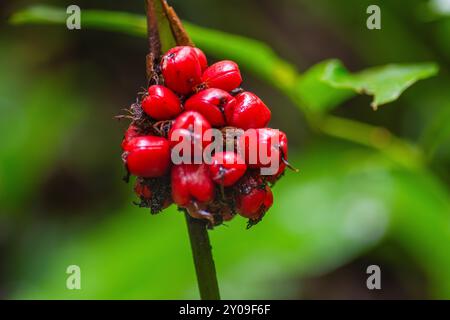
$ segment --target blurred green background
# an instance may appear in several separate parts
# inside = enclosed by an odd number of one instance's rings
[[[290,172],[274,187],[275,203],[263,222],[249,230],[245,230],[245,220],[238,218],[210,232],[222,297],[229,299],[313,299],[318,298],[387,299],[450,298],[450,76],[450,13],[448,1],[276,0],[172,0],[171,4],[188,25],[194,39],[213,61],[227,57],[237,60],[242,67],[245,88],[258,93],[272,109],[272,126],[287,132],[290,142],[290,159],[301,173]],[[0,149],[0,297],[6,299],[198,299],[197,285],[184,218],[174,207],[155,217],[133,205],[132,185],[123,184],[120,143],[126,122],[119,122],[113,117],[135,100],[136,94],[145,83],[145,58],[147,43],[144,38],[87,28],[71,32],[63,26],[26,25],[13,27],[7,21],[11,14],[38,1],[10,1],[0,3],[0,133],[3,138]],[[289,84],[317,62],[337,57],[351,72],[392,63],[436,62],[440,68],[439,75],[416,83],[397,100],[374,111],[370,108],[371,98],[367,96],[350,97],[349,91],[330,88],[300,87],[302,102]],[[82,8],[120,11],[143,14],[143,1],[79,1],[75,3]],[[82,290],[66,290],[66,268],[73,263],[81,268]],[[366,268],[372,264],[380,265],[382,290],[369,291],[366,287]],[[369,4],[379,4],[382,15],[382,30],[368,30],[366,9]],[[74,1],[49,1],[44,3],[65,8]],[[323,98],[325,106],[318,112],[310,112]],[[243,36],[260,42],[225,35],[214,30]],[[227,48],[219,42],[233,42]]]

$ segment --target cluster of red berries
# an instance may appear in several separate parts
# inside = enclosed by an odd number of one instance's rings
[[[255,94],[240,89],[242,78],[237,64],[227,60],[208,66],[206,57],[200,49],[187,46],[180,46],[170,49],[158,62],[150,86],[131,107],[129,116],[132,120],[122,143],[123,159],[129,175],[137,176],[135,191],[141,201],[138,205],[150,208],[152,213],[156,213],[174,203],[194,217],[208,220],[211,227],[229,220],[238,214],[249,219],[249,226],[260,221],[273,202],[273,196],[270,187],[283,173],[287,162],[287,139],[285,134],[277,130],[266,128],[272,115],[269,109]],[[204,150],[211,143],[204,138],[203,133],[210,128],[218,128],[223,132],[221,144],[231,146],[231,151],[216,152],[209,163],[188,163],[174,164],[171,158],[171,152],[181,138],[189,138],[193,152],[197,149]],[[268,166],[256,157],[255,163],[250,163],[247,158],[241,159],[236,149],[237,139],[244,144],[249,137],[246,133],[250,129],[256,129],[259,148],[265,148],[270,155],[279,157],[280,163],[278,170],[274,175],[262,176],[259,171],[261,167]],[[271,142],[274,135],[277,135],[277,145]],[[202,129],[194,132],[193,126]],[[246,150],[246,157],[250,154],[250,150]]]

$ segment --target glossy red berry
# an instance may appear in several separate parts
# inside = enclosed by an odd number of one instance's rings
[[[244,92],[239,94],[225,106],[225,114],[228,125],[241,128],[245,130],[252,128],[262,128],[267,126],[271,118],[271,112],[267,106],[254,94],[249,92]]]
[[[161,69],[166,86],[176,92],[182,94],[187,94],[193,91],[194,87],[201,83],[202,69],[201,63],[199,60],[198,54],[195,48],[187,46],[179,46],[171,49],[162,57],[161,65]]]
[[[151,78],[159,84],[150,86],[146,95],[131,105],[125,118],[132,118],[132,123],[126,132],[122,143],[123,153],[122,158],[128,170],[124,180],[128,181],[130,174],[136,175],[135,192],[141,200],[134,204],[150,209],[152,215],[175,203],[193,219],[202,219],[211,228],[231,219],[238,214],[249,219],[247,228],[259,222],[273,203],[272,186],[290,165],[287,161],[288,148],[286,134],[266,127],[271,119],[271,111],[258,96],[241,88],[242,78],[238,65],[234,61],[224,60],[208,66],[207,56],[198,48],[187,46],[179,46],[169,50],[161,59],[161,63],[152,71]]]
[[[171,147],[180,146],[185,150],[190,147],[191,156],[198,155],[202,155],[203,149],[211,142],[206,140],[205,139],[204,134],[206,130],[211,129],[211,126],[207,120],[200,113],[193,111],[186,111],[176,118],[169,132],[168,137]],[[183,156],[183,152],[180,152],[180,156]]]
[[[172,198],[177,205],[184,207],[188,206],[194,202],[205,203],[214,199],[214,184],[210,177],[207,165],[203,164],[198,165],[194,164],[180,164],[182,165],[177,165],[172,168],[171,176],[172,192]]]
[[[209,122],[212,126],[217,127],[221,127],[225,125],[224,106],[234,99],[229,93],[220,89],[212,88],[210,89],[203,90],[198,93],[192,96],[186,101],[184,106],[187,111],[191,110],[196,111],[202,114]]]
[[[205,55],[202,50],[196,47],[194,47],[194,49],[197,55],[198,59],[200,63],[202,72],[207,69],[208,65],[207,59]]]
[[[123,156],[126,165],[130,173],[136,176],[149,178],[152,177],[159,177],[164,175],[168,170],[170,162],[170,148],[168,140],[162,137],[150,136],[143,136],[137,137],[129,141],[127,148]]]
[[[182,112],[182,107],[179,99],[171,90],[166,87],[159,85],[154,85],[149,87],[148,91],[148,95],[143,99],[142,103],[142,107],[146,114],[154,119],[159,120],[166,120],[171,119],[175,117]]]
[[[284,170],[286,166],[284,161],[287,161],[288,153],[288,142],[286,134],[280,130],[268,128],[260,128],[252,130],[247,130],[239,139],[238,144],[238,148],[242,151],[245,156],[245,160],[249,167],[255,168],[270,167],[274,158],[275,158],[279,165],[276,175],[280,175]]]
[[[202,76],[202,82],[206,88],[216,88],[221,89],[225,91],[231,91],[239,87],[242,83],[242,79],[240,71],[238,66],[234,61],[225,60],[216,63],[208,67],[204,72]]]
[[[123,140],[121,145],[122,149],[122,150],[126,151],[128,149],[128,145],[129,141],[136,137],[140,136],[138,127],[132,125],[131,124],[125,132]]]
[[[244,161],[240,157],[239,155],[234,152],[228,152],[220,152],[215,154],[212,158],[212,162],[209,166],[210,175],[214,182],[218,184],[222,185],[226,187],[233,185],[245,174],[247,167]]]
[[[262,184],[261,180],[251,177],[241,185],[242,192],[237,195],[236,200],[236,209],[241,216],[248,218],[251,220],[257,221],[260,220],[267,210],[272,206],[273,202],[273,195],[271,189],[266,185]]]
[[[243,155],[249,168],[271,168],[271,170],[263,173],[269,182],[275,182],[283,173],[286,167],[288,154],[288,141],[285,133],[279,130],[268,128],[258,128],[260,129],[248,130],[238,139],[238,146],[239,154]]]
[[[281,177],[285,170],[287,166],[284,162],[280,162],[279,165],[279,167],[276,173],[272,175],[265,176],[266,181],[272,183],[274,183]]]

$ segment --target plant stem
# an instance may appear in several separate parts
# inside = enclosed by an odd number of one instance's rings
[[[207,224],[204,220],[192,218],[187,212],[185,214],[189,235],[200,295],[202,300],[219,300],[220,297],[215,267],[212,255],[212,251],[207,230]],[[162,23],[157,19],[167,20],[173,37],[177,45],[184,46],[188,45],[193,47],[193,43],[183,26],[181,21],[172,7],[169,6],[165,0],[146,0],[147,32],[148,32],[149,52],[147,56],[146,67],[147,75],[149,82],[155,75],[155,69],[154,65],[161,54],[162,47],[160,30],[158,30],[158,23]],[[159,13],[156,7],[160,8]]]
[[[185,214],[188,229],[194,263],[196,272],[198,286],[200,293],[201,300],[219,300],[220,296],[214,261],[212,254],[212,248],[209,239],[207,228],[207,221],[193,218],[187,213]],[[174,39],[179,46],[193,46],[194,44],[185,29],[181,21],[173,8],[169,6],[165,0],[160,0],[164,11],[170,25]]]
[[[195,267],[197,278],[198,286],[200,293],[201,300],[219,300],[220,296],[214,261],[212,255],[212,248],[210,244],[206,223],[204,220],[192,218],[188,213],[185,213],[186,219]]]
[[[185,214],[191,246],[192,253],[196,272],[198,286],[201,300],[219,300],[220,296],[214,261],[212,254],[212,248],[209,239],[207,228],[207,221],[193,218],[186,212]],[[193,46],[194,44],[185,29],[181,21],[173,8],[169,6],[165,0],[160,0],[163,9],[171,27],[172,33],[177,45],[182,46]]]

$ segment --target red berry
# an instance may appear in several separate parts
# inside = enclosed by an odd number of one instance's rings
[[[170,162],[170,148],[168,140],[162,137],[150,136],[141,136],[133,139],[128,143],[127,150],[124,154],[123,158],[130,173],[136,176],[145,177],[159,177],[164,175],[168,170]]]
[[[209,121],[211,125],[217,127],[221,127],[225,125],[225,118],[223,112],[225,105],[234,99],[229,93],[221,89],[211,88],[199,92],[188,99],[185,103],[185,110],[189,110],[196,111],[200,113]]]
[[[249,167],[255,168],[270,167],[272,163],[272,159],[277,159],[279,166],[277,174],[281,174],[285,167],[285,161],[287,160],[288,152],[288,143],[286,134],[280,130],[268,128],[258,128],[260,129],[248,130],[239,138],[238,147],[240,151],[244,152],[245,156],[245,160]]]
[[[243,160],[241,159],[239,155],[233,152],[220,152],[215,154],[212,158],[212,163],[209,167],[210,175],[214,182],[221,185],[225,186],[225,187],[233,185],[243,176],[246,171],[247,167]]]
[[[242,183],[240,187],[242,192],[237,195],[236,200],[236,208],[239,214],[242,216],[250,219],[256,221],[260,220],[267,210],[272,206],[273,202],[273,195],[269,187],[263,184],[261,180],[253,177],[250,177]]]
[[[127,150],[129,141],[138,136],[139,136],[139,130],[136,126],[132,125],[130,125],[126,131],[124,135],[124,138],[121,145],[122,149],[122,150],[126,151]]]
[[[185,46],[179,46],[171,49],[162,57],[161,66],[162,73],[167,87],[181,94],[187,94],[193,91],[194,87],[201,83],[202,68],[199,60],[197,51],[193,47]]]
[[[208,88],[216,88],[221,89],[227,91],[231,91],[235,89],[241,85],[242,79],[238,65],[234,61],[225,60],[216,63],[207,68],[204,72],[202,76],[202,81],[204,85]]]
[[[205,131],[211,129],[211,126],[207,120],[200,113],[193,111],[186,111],[176,118],[169,132],[168,137],[172,149],[176,146],[181,147],[185,150],[190,147],[191,156],[198,155],[202,156],[202,150],[211,143],[205,140],[204,135]],[[183,157],[183,151],[178,154]]]
[[[271,118],[271,112],[267,106],[254,94],[249,92],[244,92],[239,94],[225,106],[225,114],[228,125],[241,128],[245,130],[252,128],[262,128],[267,126]]]
[[[275,174],[271,175],[265,177],[267,182],[275,183],[281,176],[284,172],[286,168],[287,165],[283,162],[280,162],[278,171]]]
[[[153,118],[157,120],[167,120],[173,118],[182,112],[182,107],[179,99],[171,90],[166,87],[159,85],[154,85],[149,87],[148,91],[148,95],[143,99],[142,103],[142,107],[146,114]]]
[[[171,176],[172,192],[172,197],[175,203],[180,206],[185,207],[195,202],[206,203],[214,199],[214,184],[209,175],[207,164],[202,164],[198,165],[194,164],[180,164],[182,165],[177,165],[172,168]]]
[[[206,69],[207,69],[208,65],[207,59],[205,55],[201,49],[194,47],[194,49],[197,55],[198,59],[200,63],[202,72]]]
[[[287,139],[285,134],[277,130],[266,128],[271,118],[271,111],[258,96],[241,88],[242,78],[238,65],[234,61],[224,60],[208,66],[208,60],[201,49],[189,46],[178,46],[169,50],[162,58],[152,77],[162,84],[148,87],[148,94],[130,107],[130,115],[123,116],[134,120],[127,130],[122,143],[123,153],[122,157],[128,171],[124,178],[127,182],[131,174],[137,176],[134,190],[140,199],[138,206],[148,208],[154,214],[175,203],[193,218],[206,220],[211,228],[231,219],[237,214],[249,219],[247,227],[258,223],[273,203],[273,195],[270,187],[283,173],[287,165]],[[212,127],[220,129],[211,131]]]

